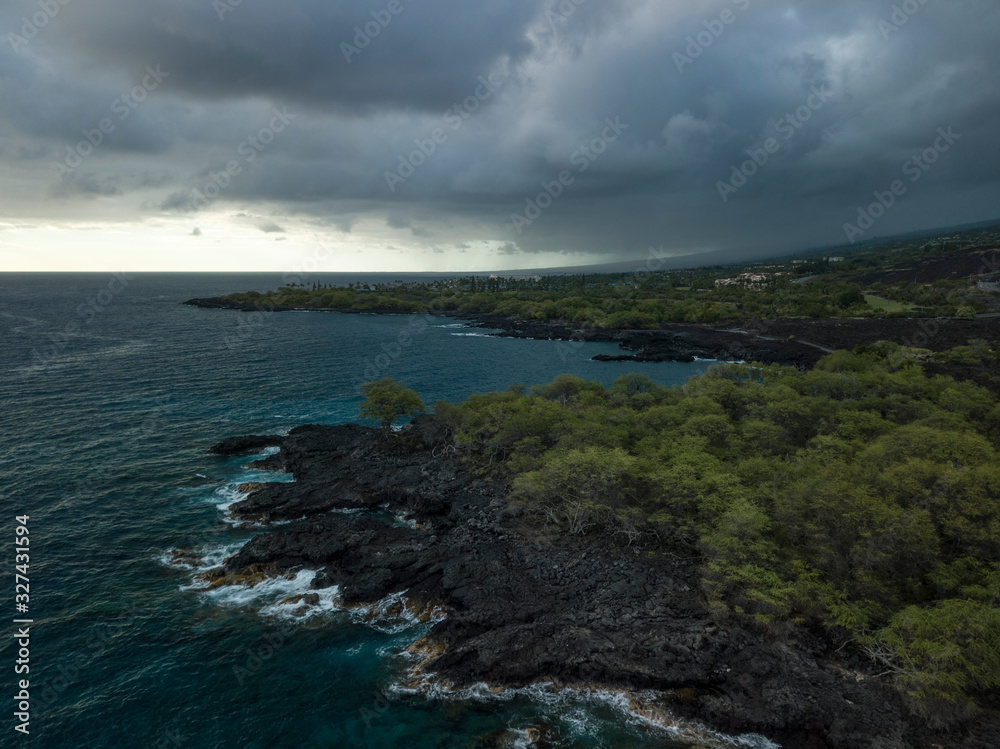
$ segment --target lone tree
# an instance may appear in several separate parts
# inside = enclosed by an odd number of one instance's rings
[[[419,395],[414,390],[407,388],[389,377],[362,384],[360,393],[366,398],[360,408],[360,413],[363,418],[378,421],[386,434],[390,433],[393,421],[398,418],[411,417],[425,412],[425,407]]]

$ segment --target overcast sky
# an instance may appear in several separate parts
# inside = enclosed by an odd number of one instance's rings
[[[324,270],[479,270],[585,264],[643,257],[652,246],[677,255],[741,248],[750,256],[1000,217],[1000,4],[993,0],[851,0],[798,2],[755,0],[98,0],[4,0],[0,16],[0,270],[288,270],[316,258]],[[891,205],[870,222],[858,214],[877,198]]]

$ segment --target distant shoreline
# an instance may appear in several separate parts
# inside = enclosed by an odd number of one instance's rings
[[[968,345],[971,340],[1000,338],[1000,318],[981,318],[974,320],[919,318],[840,318],[826,319],[788,318],[756,321],[740,324],[666,323],[660,329],[624,330],[577,326],[567,322],[526,321],[497,314],[462,313],[445,311],[433,315],[470,321],[470,327],[495,329],[497,337],[562,341],[571,346],[586,342],[617,343],[622,350],[621,355],[597,355],[594,361],[693,362],[697,360],[746,361],[810,368],[832,351],[888,341],[901,345],[937,352]],[[221,297],[190,299],[182,304],[205,309],[220,309],[247,312],[285,312],[300,311],[348,314],[409,315],[420,314],[395,310],[359,310],[348,308],[322,308],[273,305],[267,306],[233,302]],[[969,379],[949,367],[947,373],[962,379]]]

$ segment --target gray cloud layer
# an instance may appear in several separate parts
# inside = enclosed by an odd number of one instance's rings
[[[268,205],[347,232],[362,218],[409,231],[415,243],[491,240],[521,252],[556,251],[639,255],[649,244],[687,252],[739,247],[754,251],[845,241],[843,226],[897,178],[909,187],[873,234],[999,217],[1000,6],[994,0],[825,3],[751,0],[676,3],[663,0],[375,0],[271,0],[64,0],[20,1],[0,9],[0,152],[2,201],[13,214],[22,201],[42,201],[53,219],[72,212],[72,203],[104,196],[134,197],[135,215],[204,211],[231,203]],[[941,127],[961,135],[914,184],[902,172],[908,160],[933,145]],[[105,119],[110,125],[100,144],[57,182],[52,167]],[[768,161],[724,200],[718,185],[749,159],[748,148]],[[529,198],[545,203],[544,184],[560,195],[535,219],[516,227],[512,213],[531,219]],[[163,81],[150,80],[148,68],[164,72]],[[232,161],[240,171],[218,180]],[[31,33],[40,12],[47,22]]]

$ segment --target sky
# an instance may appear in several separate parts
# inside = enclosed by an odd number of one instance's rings
[[[6,0],[0,7],[0,271],[284,271],[306,267],[328,271],[464,271],[584,265],[656,256],[691,257],[722,251],[749,258],[1000,217],[1000,4],[993,0],[808,0],[144,0]]]

